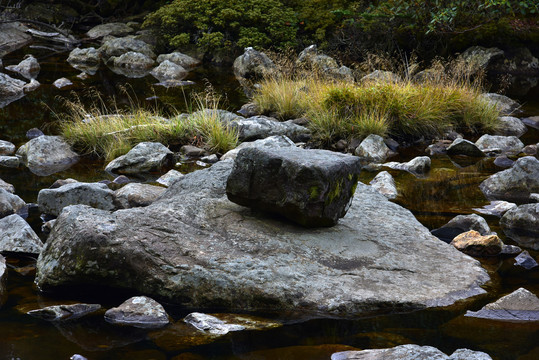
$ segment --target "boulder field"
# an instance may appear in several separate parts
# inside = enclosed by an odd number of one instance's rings
[[[174,182],[158,200],[149,206],[112,212],[79,205],[66,207],[57,220],[37,263],[36,283],[42,291],[53,291],[55,287],[84,284],[100,284],[136,290],[150,296],[186,306],[200,308],[216,307],[231,310],[263,310],[294,311],[306,316],[343,316],[350,317],[383,311],[404,311],[446,305],[485,292],[480,286],[490,279],[477,261],[438,240],[405,209],[391,202],[369,186],[359,183],[348,213],[335,226],[327,228],[306,228],[279,217],[232,203],[226,197],[226,183],[234,163],[229,159],[187,175]]]

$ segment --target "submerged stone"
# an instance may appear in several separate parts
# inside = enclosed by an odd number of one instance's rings
[[[519,255],[515,257],[515,265],[521,266],[522,267],[527,270],[533,269],[539,265],[535,259],[530,255],[528,251],[522,251]]]
[[[101,305],[97,304],[88,304],[80,303],[78,304],[49,306],[44,308],[29,311],[28,314],[29,315],[49,321],[57,321],[74,320],[101,309]]]
[[[480,310],[476,312],[468,311],[465,316],[504,321],[539,321],[539,298],[529,291],[523,288],[519,288],[519,289],[501,298],[495,302],[486,305]]]
[[[31,140],[19,148],[16,154],[27,167],[35,174],[41,176],[47,176],[66,169],[70,167],[79,160],[79,155],[73,151],[68,143],[62,138],[58,136],[48,136],[42,135]]]
[[[521,205],[506,212],[501,219],[500,222],[506,236],[512,239],[522,246],[530,248],[534,250],[539,250],[539,203],[529,204]]]
[[[161,304],[150,298],[145,296],[136,296],[127,300],[119,306],[108,310],[105,314],[105,320],[110,323],[118,325],[127,325],[142,328],[159,328],[169,324],[168,316]]]
[[[485,353],[474,351],[467,349],[457,349],[450,357],[436,348],[429,346],[421,346],[413,344],[408,344],[386,349],[373,349],[358,351],[347,351],[335,353],[331,356],[331,360],[493,360],[490,356]]]

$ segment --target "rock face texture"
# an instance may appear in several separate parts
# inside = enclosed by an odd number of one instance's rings
[[[43,246],[43,244],[37,235],[26,221],[18,215],[14,214],[1,219],[0,220],[0,251],[28,253],[39,254]]]
[[[331,356],[331,360],[493,360],[490,356],[485,353],[474,351],[467,349],[457,349],[452,355],[448,356],[436,348],[429,346],[421,346],[412,344],[408,344],[386,349],[378,349],[358,351],[347,351],[335,353]]]
[[[482,309],[476,312],[469,311],[464,315],[467,316],[498,320],[521,321],[539,321],[539,298],[529,291],[523,288],[519,288],[519,289],[510,294],[503,297],[496,301],[496,302],[485,305]]]
[[[288,148],[249,148],[241,150],[236,158],[233,170],[228,179],[226,189],[228,198],[232,201],[241,205],[282,215],[291,220],[308,227],[327,226],[332,226],[336,224],[339,218],[343,217],[348,209],[358,180],[360,169],[359,159],[353,156],[336,153],[325,150],[308,150],[292,147]]]
[[[383,195],[389,199],[394,199],[398,196],[398,192],[396,187],[395,182],[391,174],[386,171],[381,171],[383,172],[378,173],[374,179],[370,182],[371,186]]]
[[[417,157],[405,163],[394,162],[384,163],[383,166],[388,167],[393,169],[407,171],[415,175],[423,175],[427,173],[430,169],[431,165],[431,161],[429,157],[425,156],[420,156],[422,157]]]
[[[489,235],[483,236],[478,232],[474,230],[470,230],[455,237],[451,243],[451,244],[461,251],[472,256],[495,256],[501,253],[504,244],[497,235]]]
[[[67,169],[79,160],[79,156],[71,148],[60,136],[40,136],[31,140],[19,148],[16,154],[27,167],[34,173],[41,176],[45,176]]]
[[[506,154],[518,154],[525,145],[515,136],[488,135],[488,134],[482,136],[477,140],[475,144],[481,151],[485,152],[500,152]]]
[[[384,141],[382,137],[378,135],[370,134],[372,135],[367,136],[355,150],[355,155],[361,158],[364,163],[368,163],[372,162],[377,163],[381,163],[385,161],[390,155],[391,151]]]
[[[484,157],[485,155],[475,144],[470,141],[460,138],[456,138],[453,142],[447,149],[447,155],[464,155],[472,157]]]
[[[105,320],[110,323],[122,325],[128,325],[141,328],[159,328],[168,324],[169,322],[168,316],[161,304],[150,298],[145,296],[136,296],[127,300],[118,307],[110,309],[105,313]]]
[[[13,214],[18,212],[24,208],[26,204],[20,197],[12,193],[1,187],[0,188],[0,218]],[[0,182],[0,186],[2,185]]]
[[[124,210],[112,213],[83,206],[72,206],[64,209],[57,221],[38,260],[36,283],[43,290],[52,290],[54,286],[87,283],[135,289],[176,303],[199,308],[216,306],[232,309],[267,309],[292,310],[322,316],[350,316],[394,309],[407,310],[451,304],[458,300],[485,292],[479,286],[490,279],[478,262],[435,238],[405,209],[390,202],[368,186],[359,183],[350,209],[338,225],[330,228],[306,229],[273,217],[268,217],[230,202],[225,196],[225,186],[233,165],[231,161],[222,161],[209,168],[189,174],[172,184],[160,199],[147,207]]]
[[[237,78],[251,80],[257,80],[276,71],[276,67],[272,60],[265,54],[257,51],[251,47],[247,47],[242,55],[235,59],[233,66],[234,73]]]
[[[539,250],[539,203],[535,203],[533,204],[525,204],[512,209],[506,212],[500,221],[505,234],[522,246],[528,247],[535,250]]]
[[[118,208],[127,208],[145,206],[149,205],[159,197],[166,189],[162,187],[146,184],[134,183],[130,183],[118,190],[116,190],[114,195],[115,199],[115,203]]]
[[[36,58],[29,54],[26,58],[16,65],[7,66],[5,70],[16,72],[25,78],[29,80],[36,79],[40,71],[40,66]]]
[[[431,233],[442,240],[449,243],[457,236],[467,231],[474,230],[481,235],[490,235],[491,231],[485,219],[478,215],[474,214],[468,215],[459,215],[450,220],[448,223],[437,229],[432,230]]]
[[[111,172],[121,174],[136,174],[159,169],[172,159],[173,152],[160,143],[150,142],[143,142],[138,144],[125,155],[120,156],[112,161],[106,166],[105,170]]]
[[[97,304],[91,304],[77,303],[79,304],[49,306],[41,309],[32,310],[28,312],[29,315],[49,321],[57,321],[74,320],[101,309],[101,305]]]

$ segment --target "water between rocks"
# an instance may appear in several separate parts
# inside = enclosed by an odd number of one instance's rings
[[[33,285],[35,259],[6,255],[9,268],[7,301],[0,309],[0,359],[67,359],[75,353],[91,359],[328,359],[331,353],[352,348],[381,348],[410,343],[434,346],[449,354],[459,347],[487,352],[495,359],[539,359],[539,324],[500,323],[462,317],[466,309],[475,310],[505,294],[523,286],[535,293],[539,293],[539,271],[525,271],[513,266],[513,260],[496,258],[481,260],[483,265],[490,273],[492,280],[488,285],[488,294],[465,304],[404,314],[390,314],[352,320],[330,319],[295,322],[289,320],[281,327],[263,331],[234,332],[205,345],[193,345],[192,339],[171,337],[163,331],[141,331],[110,326],[102,320],[102,316],[89,317],[85,320],[60,326],[25,315],[26,311],[51,304],[79,301],[100,303],[106,308],[117,306],[132,294],[103,288],[72,289],[51,298],[38,293]],[[160,106],[166,111],[187,108],[190,91],[202,91],[210,83],[220,95],[226,95],[225,107],[236,111],[246,99],[230,68],[198,68],[186,78],[197,83],[189,87],[167,89],[153,85],[156,81],[150,76],[140,79],[127,79],[103,68],[85,81],[76,78],[78,72],[65,63],[67,53],[47,57],[38,50],[26,49],[39,59],[42,69],[38,79],[42,85],[38,90],[0,110],[0,138],[21,145],[26,142],[25,133],[30,128],[39,127],[47,134],[55,134],[56,113],[62,110],[62,98],[83,97],[92,87],[109,96],[115,95],[121,105],[137,100],[144,106]],[[391,171],[402,194],[396,202],[411,210],[428,229],[439,227],[456,215],[473,213],[472,209],[488,203],[477,186],[483,179],[499,170],[490,159],[468,162],[443,156],[433,156],[432,169],[428,177],[419,179],[405,172]],[[51,185],[56,179],[72,177],[82,181],[113,180],[105,171],[103,161],[87,158],[70,169],[47,177],[36,176],[25,168],[16,169],[0,168],[0,178],[15,185],[17,194],[27,202],[36,202],[38,191]],[[524,109],[528,115],[539,115],[539,89],[535,87],[524,101]],[[423,153],[424,145],[402,150],[392,161],[407,161]],[[48,84],[61,77],[71,78],[75,85],[62,92]],[[170,315],[177,321],[193,310],[164,305]],[[39,235],[42,222],[37,212],[31,212],[28,220]],[[539,131],[530,130],[522,137],[525,144],[538,143]],[[3,59],[5,65],[16,64],[25,55],[20,50]],[[498,225],[498,218],[485,216],[490,226],[509,244]],[[376,173],[362,172],[361,181],[368,183]],[[255,314],[279,320],[282,314]],[[121,94],[121,87],[128,89],[129,97]],[[188,163],[181,171],[194,170]],[[536,258],[539,252],[529,251]]]

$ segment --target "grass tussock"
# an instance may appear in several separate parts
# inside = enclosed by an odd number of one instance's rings
[[[145,109],[132,104],[127,110],[118,109],[114,101],[106,102],[98,95],[94,94],[92,106],[85,106],[78,98],[74,101],[65,101],[67,112],[58,116],[61,135],[78,150],[85,153],[90,153],[104,158],[108,161],[126,153],[135,145],[144,141],[150,141],[159,142],[167,146],[175,145],[192,144],[204,147],[208,150],[217,153],[223,153],[235,147],[238,141],[238,135],[236,130],[221,122],[217,112],[219,101],[220,100],[209,92],[204,95],[196,95],[193,100],[194,107],[197,111],[192,114],[178,114],[169,118],[162,117],[159,111]],[[106,106],[107,102],[113,106]]]
[[[497,127],[499,112],[480,96],[482,92],[481,85],[478,81],[471,81],[467,73],[456,65],[446,66],[436,63],[426,74],[421,82],[414,79],[410,72],[415,70],[416,64],[407,66],[400,71],[401,81],[373,81],[353,83],[334,80],[315,74],[303,72],[290,75],[278,75],[263,80],[253,100],[263,112],[279,114],[282,119],[295,118],[305,116],[309,118],[314,140],[322,144],[328,144],[340,139],[360,138],[370,134],[387,135],[408,138],[431,138],[439,136],[449,129],[466,132],[488,131]]]

